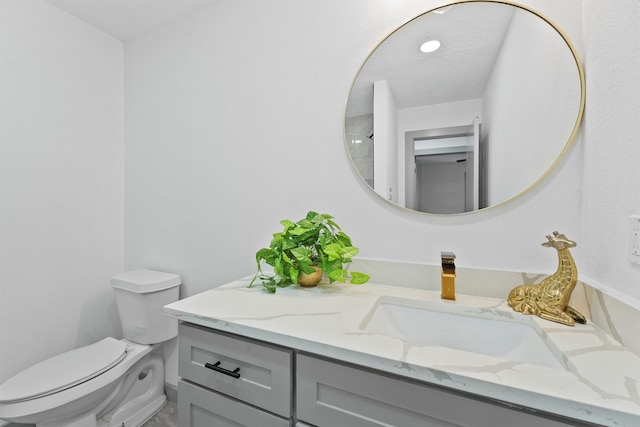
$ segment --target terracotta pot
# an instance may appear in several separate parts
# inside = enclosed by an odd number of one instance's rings
[[[299,285],[305,287],[313,287],[317,285],[321,281],[322,277],[322,272],[321,268],[317,266],[313,266],[315,272],[311,274],[307,274],[301,271],[298,276],[298,281],[297,279]]]

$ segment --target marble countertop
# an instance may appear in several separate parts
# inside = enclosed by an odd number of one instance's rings
[[[183,299],[164,307],[165,314],[183,321],[328,357],[517,405],[606,426],[640,426],[640,358],[635,355],[593,324],[566,326],[513,312],[504,299],[457,295],[456,301],[441,300],[438,292],[369,283],[364,285],[324,284],[308,289],[295,286],[278,290],[275,295],[265,292],[260,285],[248,288],[248,278]],[[507,320],[530,325],[567,369],[561,369],[442,347],[421,345],[410,340],[369,331],[364,326],[371,311],[380,301],[393,298],[438,306],[444,312],[473,312],[476,317]],[[416,324],[415,328],[438,328],[437,324]]]

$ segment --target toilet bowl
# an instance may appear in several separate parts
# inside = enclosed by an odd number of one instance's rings
[[[125,336],[122,340],[109,337],[93,344],[70,351],[43,361],[15,375],[0,386],[0,419],[12,422],[34,424],[39,427],[136,427],[141,425],[158,411],[165,404],[164,383],[164,366],[161,357],[156,354],[161,342],[177,336],[177,323],[161,315],[162,306],[178,299],[179,276],[148,270],[137,270],[116,276],[112,280]]]

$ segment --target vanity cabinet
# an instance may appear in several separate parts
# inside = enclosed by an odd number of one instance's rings
[[[358,427],[403,426],[407,427],[458,426],[488,427],[501,426],[536,427],[556,427],[582,424],[574,423],[568,424],[522,410],[514,409],[426,384],[301,352],[182,322],[179,328],[178,422],[180,427],[244,426],[261,427],[334,427],[339,426]]]
[[[222,333],[182,322],[179,327],[178,371],[180,379],[178,385],[178,422],[181,427],[242,426],[279,427],[291,427],[292,409],[292,372],[293,354],[292,350]]]
[[[237,427],[241,426],[252,427],[290,427],[290,421],[281,418],[220,394],[179,379],[178,386],[179,401],[178,406],[178,426],[201,427]]]
[[[508,426],[529,427],[560,427],[568,424],[471,398],[407,380],[299,353],[296,357],[296,391],[297,417],[318,427],[348,426],[353,427],[405,426],[438,427],[466,426],[483,427]]]

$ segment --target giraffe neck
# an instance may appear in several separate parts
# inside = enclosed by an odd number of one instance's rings
[[[577,282],[577,268],[568,248],[558,250],[558,268],[552,277],[556,281],[556,285],[559,290],[570,293]]]

